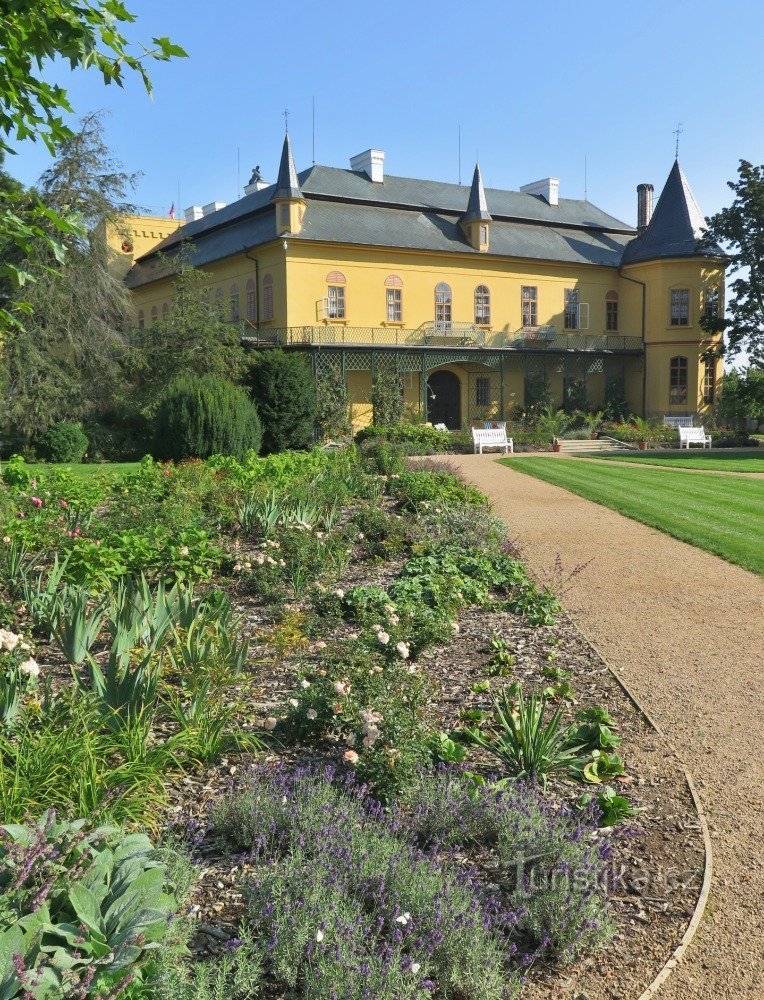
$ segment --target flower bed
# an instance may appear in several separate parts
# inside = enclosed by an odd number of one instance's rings
[[[647,969],[663,933],[679,930],[693,886],[683,886],[660,912],[636,886],[651,855],[686,869],[697,862],[697,843],[691,834],[669,845],[665,834],[678,817],[690,824],[688,801],[645,727],[562,616],[554,592],[529,580],[482,496],[443,468],[377,474],[378,460],[348,451],[165,466],[149,463],[118,485],[31,477],[15,462],[2,497],[1,699],[7,707],[0,739],[0,805],[7,822],[50,809],[175,839],[161,879],[176,904],[190,896],[193,920],[179,915],[157,939],[117,967],[108,950],[78,965],[77,986],[83,996],[108,988],[116,995],[212,997],[222,990],[234,996],[487,997],[542,994],[558,963],[593,972],[602,961],[587,957],[612,938],[621,950],[630,921],[656,932],[632,966]],[[507,748],[525,731],[529,744],[554,721],[556,755],[514,756]],[[45,960],[32,950],[24,969],[15,969],[18,996],[41,976]],[[181,957],[190,934],[192,952],[217,955],[213,963],[189,966]],[[644,838],[618,835],[635,809]],[[31,894],[30,918],[44,905]],[[585,989],[598,997],[596,978]]]

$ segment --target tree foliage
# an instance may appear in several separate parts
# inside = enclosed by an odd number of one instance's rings
[[[731,295],[727,305],[727,317],[703,317],[700,324],[709,334],[725,330],[728,349],[733,354],[745,349],[758,363],[764,363],[764,166],[755,166],[744,160],[740,160],[737,180],[728,182],[728,186],[735,194],[733,204],[707,219],[707,231],[701,243],[703,250],[714,252],[721,246],[725,255],[729,273],[738,275],[730,286]]]
[[[154,454],[156,458],[178,460],[193,458],[206,458],[214,454],[230,455],[242,459],[249,450],[259,451],[261,440],[261,428],[256,409],[244,390],[228,381],[211,377],[182,376],[174,381],[167,389],[157,409],[154,420]]]
[[[276,350],[268,350],[259,354],[253,364],[250,376],[251,392],[262,422],[263,434],[263,453],[268,454],[288,450],[304,449],[311,446],[316,415],[316,389],[310,370],[303,355]]]
[[[237,382],[244,376],[246,369],[246,356],[240,342],[240,331],[237,325],[223,322],[215,304],[210,301],[207,275],[190,264],[191,245],[187,245],[170,264],[175,274],[172,289],[172,297],[167,315],[149,326],[132,331],[132,347],[127,361],[129,379],[134,391],[134,398],[144,415],[152,415],[167,384],[181,375],[209,376]]]
[[[103,139],[103,116],[97,113],[84,119],[79,130],[63,141],[58,157],[40,179],[39,192],[52,214],[76,215],[84,224],[63,237],[59,230],[53,244],[48,238],[56,231],[54,221],[48,224],[47,233],[34,241],[31,257],[23,260],[23,266],[33,276],[34,282],[16,294],[32,307],[24,325],[9,329],[4,343],[3,388],[3,417],[17,435],[34,438],[59,419],[79,419],[113,399],[119,379],[119,360],[124,347],[124,328],[129,312],[128,292],[109,266],[109,249],[97,224],[117,223],[122,214],[134,208],[125,198],[135,184],[136,176],[124,172],[111,157]],[[66,251],[61,262],[58,258],[58,240]]]
[[[721,382],[718,410],[720,416],[736,425],[741,425],[748,419],[754,419],[760,422],[764,420],[764,368],[752,366],[741,372],[733,369],[725,373]]]
[[[36,0],[32,3],[7,3],[0,5],[0,151],[12,152],[12,141],[42,140],[53,155],[73,136],[61,115],[73,112],[65,88],[45,81],[42,70],[50,60],[59,57],[68,61],[71,68],[95,69],[107,84],[123,85],[129,72],[138,74],[150,94],[151,85],[146,66],[150,60],[164,61],[187,54],[167,37],[153,37],[151,47],[131,45],[122,29],[136,20],[121,0]],[[57,235],[71,236],[73,225],[65,213],[55,211],[37,200],[22,214],[7,191],[0,191],[0,276],[20,289],[35,277],[14,259],[17,251],[27,260],[34,246],[42,239],[55,258],[61,255],[57,247]],[[18,312],[2,307],[0,317],[8,325],[16,324]]]

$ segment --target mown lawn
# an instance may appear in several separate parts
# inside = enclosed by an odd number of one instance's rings
[[[136,471],[139,467],[139,463],[63,463],[59,464],[37,463],[29,463],[24,468],[33,474],[43,472],[59,471],[68,473],[78,478],[89,478],[101,475],[115,479],[129,473]]]
[[[728,453],[721,451],[674,451],[669,453],[659,452],[637,453],[625,455],[591,454],[584,457],[609,462],[623,462],[636,463],[661,467],[671,467],[715,471],[721,471],[743,473],[764,473],[764,449],[751,448],[746,451],[732,451]]]
[[[502,459],[503,463],[517,471],[531,475],[568,490],[760,574],[764,574],[764,481],[739,477],[706,476],[667,469],[644,468],[610,463],[559,460],[551,458]]]

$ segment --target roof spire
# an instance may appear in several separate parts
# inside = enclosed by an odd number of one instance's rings
[[[645,231],[627,245],[622,260],[623,264],[676,257],[715,256],[711,251],[698,251],[698,243],[705,229],[705,221],[680,165],[676,159],[671,171]]]
[[[491,216],[488,210],[479,164],[476,164],[473,177],[466,213],[461,217],[460,222],[465,222],[481,220],[484,221],[491,221]]]
[[[292,154],[290,138],[286,132],[284,141],[278,175],[274,193],[271,198],[272,202],[279,199],[302,199],[303,197],[299,184]]]

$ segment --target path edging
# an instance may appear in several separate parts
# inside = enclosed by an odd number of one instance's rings
[[[653,980],[639,996],[636,1000],[650,1000],[655,997],[681,961],[695,936],[703,917],[710,893],[713,870],[713,858],[710,832],[702,802],[691,775],[687,768],[678,757],[675,750],[663,731],[634,694],[626,682],[606,660],[597,646],[583,631],[577,623],[572,621],[576,628],[580,631],[629,700],[648,724],[672,750],[672,753],[680,766],[698,818],[704,846],[704,876],[699,896],[689,923],[679,943]]]

